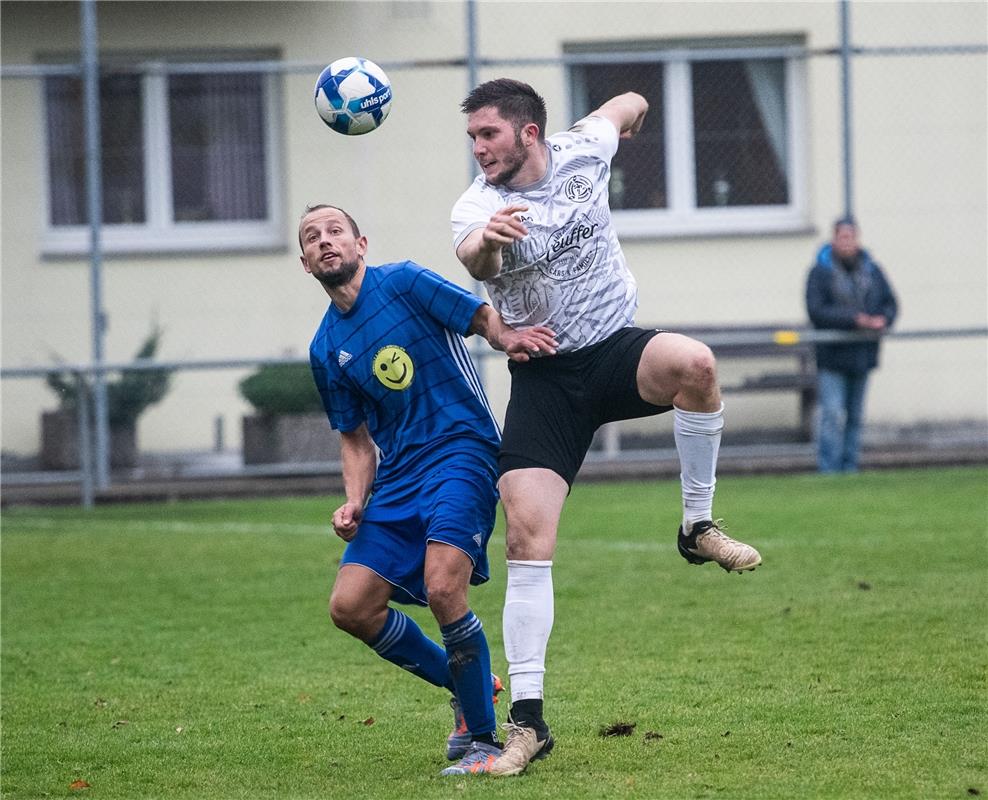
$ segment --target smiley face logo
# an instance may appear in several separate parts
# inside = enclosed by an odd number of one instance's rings
[[[414,378],[414,368],[412,360],[408,354],[401,346],[389,345],[380,349],[375,356],[373,362],[373,370],[375,375],[382,384],[390,389],[398,391],[408,388]]]

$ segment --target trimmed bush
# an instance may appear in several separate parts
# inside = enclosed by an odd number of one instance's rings
[[[322,402],[314,383],[308,364],[262,365],[256,372],[241,381],[239,385],[240,393],[258,413],[267,415],[288,414],[296,414],[323,411]]]

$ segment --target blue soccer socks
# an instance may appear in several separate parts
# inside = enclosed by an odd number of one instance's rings
[[[430,683],[447,689],[456,695],[469,731],[473,738],[486,739],[497,730],[493,707],[493,683],[490,653],[481,622],[472,611],[456,622],[441,627],[444,649],[428,638],[411,618],[390,606],[386,621],[380,633],[369,645],[378,655]]]
[[[424,635],[420,627],[409,617],[400,611],[389,606],[386,622],[378,636],[369,645],[378,655],[430,683],[447,689],[454,693],[454,682],[451,678],[446,651],[440,646]],[[488,667],[488,681],[490,680]]]
[[[443,641],[445,645],[448,667],[467,726],[474,739],[496,731],[496,722],[492,701],[493,691],[490,653],[481,622],[471,610],[463,618],[441,628]]]

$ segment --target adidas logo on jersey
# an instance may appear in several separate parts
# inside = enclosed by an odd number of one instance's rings
[[[340,351],[338,358],[338,363],[341,368],[348,363],[352,359],[352,355],[345,351]]]
[[[482,534],[478,533],[472,536],[472,538],[479,548],[482,544]]]

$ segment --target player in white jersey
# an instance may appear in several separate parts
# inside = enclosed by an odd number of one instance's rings
[[[552,562],[562,506],[598,427],[608,422],[674,411],[674,437],[682,466],[683,521],[678,534],[678,550],[689,563],[715,562],[728,571],[752,570],[762,562],[756,549],[727,537],[713,520],[712,505],[723,412],[713,354],[705,344],[678,334],[633,327],[638,293],[612,225],[608,203],[609,166],[621,140],[639,132],[649,106],[642,96],[631,92],[612,98],[567,131],[545,138],[546,113],[543,99],[527,83],[499,78],[476,87],[461,105],[481,173],[452,208],[455,253],[473,277],[485,282],[493,304],[510,326],[546,326],[556,332],[558,353],[539,353],[527,363],[508,363],[513,379],[499,457],[499,487],[506,515],[508,576],[503,625],[512,700],[505,748],[488,772],[513,776],[550,751],[554,742],[543,716],[545,652],[553,620]]]

